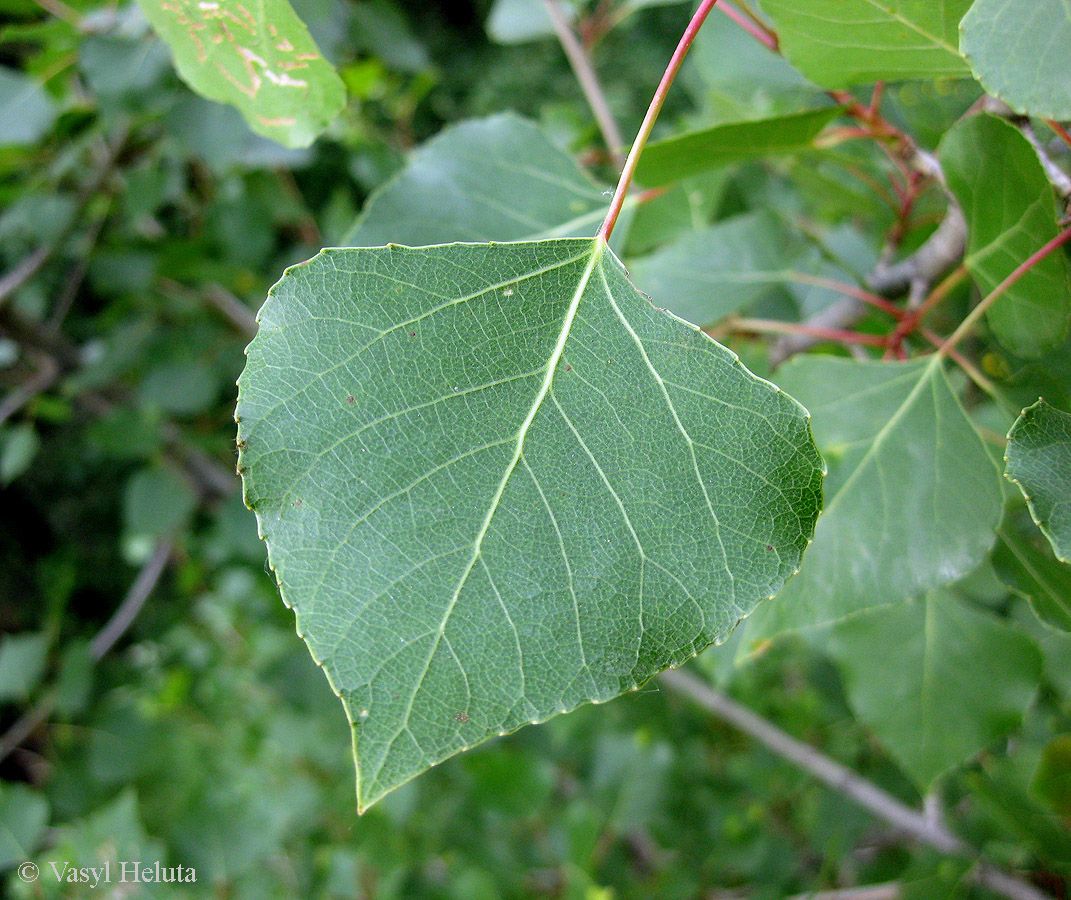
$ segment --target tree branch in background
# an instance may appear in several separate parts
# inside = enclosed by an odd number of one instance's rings
[[[1022,879],[981,860],[979,852],[948,830],[942,822],[908,806],[876,785],[812,747],[796,739],[724,694],[714,690],[698,678],[684,671],[668,670],[658,677],[662,683],[761,743],[774,753],[795,764],[828,786],[856,802],[916,841],[951,856],[978,860],[969,876],[974,882],[1013,900],[1053,900]]]
[[[0,278],[0,308],[16,292],[34,277],[61,247],[80,223],[81,215],[91,199],[105,187],[114,169],[119,156],[127,141],[128,130],[123,128],[106,148],[93,176],[85,188],[80,192],[75,211],[68,226],[50,243],[41,245]]]
[[[587,103],[596,121],[615,168],[619,169],[623,166],[625,159],[622,149],[625,143],[612,114],[587,52],[581,44],[577,35],[566,19],[557,0],[542,0],[572,69],[580,85]]]
[[[89,646],[90,657],[94,663],[99,662],[127,630],[136,618],[159,581],[172,550],[170,541],[159,541],[150,558],[143,565],[120,605],[106,625],[95,635]],[[54,708],[57,698],[55,691],[50,691],[44,695],[0,737],[0,763],[4,760],[46,720]]]

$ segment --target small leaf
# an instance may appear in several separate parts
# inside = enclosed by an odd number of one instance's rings
[[[55,105],[51,98],[37,81],[19,72],[0,66],[0,122],[4,123],[0,133],[0,145],[20,145],[33,144],[49,131],[57,115]]]
[[[777,381],[811,409],[816,440],[830,469],[826,484],[827,503],[801,571],[771,603],[763,604],[748,623],[743,652],[749,652],[762,640],[785,631],[809,628],[836,621],[873,606],[902,602],[955,580],[971,571],[988,555],[1002,508],[1002,484],[998,467],[956,397],[938,356],[906,362],[865,362],[829,357],[797,357],[783,367]]]
[[[995,740],[1017,727],[1037,688],[1041,672],[1041,657],[1029,638],[1011,626],[945,592],[932,592],[920,601],[871,610],[840,623],[832,629],[828,649],[840,667],[851,707],[876,733],[924,793],[941,774],[970,759]]]
[[[606,701],[725,637],[759,601],[774,594],[798,566],[820,505],[822,467],[802,408],[776,388],[748,373],[735,356],[693,327],[653,307],[628,281],[623,266],[601,241],[582,240],[329,250],[287,272],[268,297],[239,387],[239,467],[285,600],[297,613],[298,629],[342,699],[352,723],[361,809],[431,765],[493,736],[593,701]]]
[[[211,3],[194,0],[138,0],[147,18],[171,49],[178,73],[192,88],[205,97],[238,107],[253,131],[291,147],[308,146],[338,114],[345,104],[345,90],[340,78],[319,51],[306,28],[286,0],[264,0],[248,5],[220,0]]]
[[[1067,49],[1071,44],[1071,7],[1063,0],[976,0],[960,25],[962,50],[975,76],[988,92],[996,96],[1020,113],[1057,120],[1071,119],[1071,82],[1063,76],[1067,63]]]
[[[1021,503],[1008,512],[997,533],[999,539],[992,556],[994,570],[1002,583],[1028,600],[1037,617],[1051,628],[1071,633],[1071,568],[1055,558],[1050,545],[1038,530],[1027,511]]]
[[[1032,516],[1052,545],[1057,557],[1065,562],[1071,562],[1071,416],[1040,400],[1022,412],[1009,433],[1006,454],[1006,477],[1018,485],[1026,499]]]
[[[0,782],[0,822],[4,823],[0,829],[0,871],[6,870],[28,859],[36,851],[44,836],[48,824],[49,804],[45,797],[39,792],[19,783]]]
[[[516,115],[507,113],[450,126],[412,153],[406,166],[397,176],[372,195],[344,243],[348,246],[378,246],[393,242],[415,246],[458,241],[503,241],[592,235],[605,214],[607,201],[603,187],[594,182],[569,156],[553,145],[536,125]]]
[[[0,703],[11,701],[25,701],[38,686],[45,671],[49,641],[46,632],[26,632],[28,633],[4,635],[0,643]]]
[[[1013,125],[989,115],[979,115],[961,121],[948,132],[939,147],[939,157],[951,189],[959,201],[967,218],[969,241],[965,263],[983,294],[991,291],[1033,253],[1059,233],[1054,194],[1034,149]],[[994,303],[986,317],[998,340],[1017,355],[1035,358],[1061,345],[1071,324],[1071,286],[1065,254],[1058,252],[1049,254],[1026,273]]]
[[[822,129],[842,112],[838,106],[771,118],[721,124],[650,143],[646,146],[637,169],[636,179],[649,188],[670,184],[703,171],[737,161],[794,153],[813,147],[814,140]]]
[[[971,4],[971,0],[948,0],[938,3],[931,0],[764,0],[763,8],[775,22],[784,54],[804,75],[823,87],[840,88],[882,80],[927,79],[968,75],[969,70],[958,49],[958,23]]]

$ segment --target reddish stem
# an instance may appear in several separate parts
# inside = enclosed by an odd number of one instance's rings
[[[754,38],[774,52],[779,52],[779,42],[776,33],[724,2],[718,9],[722,12]]]
[[[894,351],[900,347],[904,338],[913,332],[918,326],[930,309],[946,297],[967,275],[967,268],[961,265],[947,276],[941,282],[918,307],[904,316],[893,332],[889,335],[887,340],[889,348]]]
[[[884,346],[886,340],[882,336],[852,331],[826,328],[797,323],[758,319],[740,318],[732,318],[718,330],[729,330],[739,332],[787,334],[799,334],[843,344],[859,344],[880,347]]]
[[[787,276],[793,281],[829,289],[854,298],[870,305],[885,312],[898,320],[903,320],[906,314],[902,309],[884,298],[864,290],[853,285],[822,277],[794,271]]]
[[[609,240],[629,189],[641,154],[675,77],[701,26],[719,0],[703,0],[686,28],[658,86],[626,160],[606,217],[596,236],[605,241]]]
[[[1047,125],[1051,129],[1066,143],[1071,147],[1071,134],[1061,125],[1058,122],[1050,120],[1045,120]]]

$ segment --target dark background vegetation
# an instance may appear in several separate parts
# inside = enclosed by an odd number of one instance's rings
[[[916,880],[920,897],[962,892],[959,866],[905,843],[842,797],[658,687],[497,740],[436,768],[357,817],[346,719],[279,599],[234,473],[234,387],[256,307],[284,268],[341,239],[368,194],[399,167],[407,149],[461,118],[512,108],[539,121],[560,145],[581,155],[598,137],[560,50],[552,40],[510,48],[489,43],[483,25],[489,4],[301,0],[294,5],[346,82],[351,101],[341,119],[309,150],[289,150],[252,136],[236,112],[197,97],[175,77],[165,47],[147,31],[135,7],[71,0],[54,16],[28,0],[0,0],[0,64],[44,80],[57,114],[32,141],[0,147],[0,272],[11,272],[42,247],[49,251],[39,273],[0,307],[0,385],[6,410],[0,440],[0,733],[44,699],[50,712],[0,767],[0,895],[47,897],[56,885],[21,883],[11,867],[48,846],[50,858],[91,861],[108,841],[120,858],[196,866],[197,885],[154,889],[153,895],[230,898],[660,898],[776,897],[834,884]],[[916,791],[850,714],[835,670],[801,642],[786,641],[731,674],[713,650],[698,662],[748,705],[915,805]],[[679,5],[645,10],[610,35],[599,49],[600,72],[625,133],[632,132],[689,12]],[[1058,892],[1065,889],[1016,804],[997,799],[956,808],[972,839],[1009,864],[1032,866]],[[100,663],[92,661],[92,642],[160,544],[171,549],[169,564],[135,622]],[[1067,647],[1057,648],[1027,729],[1066,730],[1071,720]],[[715,217],[762,203],[756,165],[733,174]],[[950,780],[945,799],[953,807],[985,769],[980,763]],[[665,113],[669,120],[694,104],[687,76]],[[963,104],[931,95],[938,130],[943,107]]]

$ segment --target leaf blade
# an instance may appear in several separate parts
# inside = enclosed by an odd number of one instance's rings
[[[612,252],[587,239],[512,244],[334,250],[289,271],[269,298],[239,386],[240,461],[248,504],[255,509],[285,599],[296,611],[299,630],[342,699],[353,724],[361,808],[438,761],[493,736],[588,702],[608,700],[726,635],[757,602],[774,593],[797,566],[819,506],[822,467],[801,408],[692,326],[653,308],[631,285]],[[294,372],[297,345],[312,363]]]

